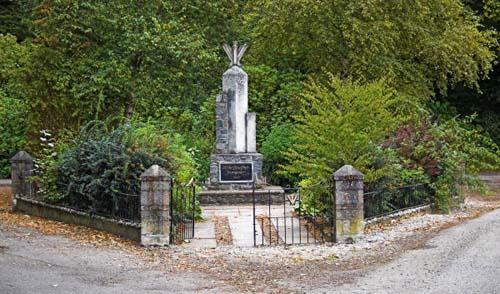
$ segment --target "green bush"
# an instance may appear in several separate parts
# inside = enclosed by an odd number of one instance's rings
[[[259,147],[271,131],[272,126],[283,124],[293,121],[292,117],[298,113],[296,97],[302,89],[302,82],[306,76],[292,69],[284,70],[280,71],[266,65],[260,64],[255,66],[248,65],[244,67],[250,77],[249,82],[249,107],[251,112],[256,112],[257,116],[257,143]]]
[[[267,178],[270,183],[283,186],[294,186],[299,179],[295,176],[285,171],[279,171],[279,167],[282,165],[286,165],[287,159],[284,154],[295,142],[294,127],[293,123],[285,123],[285,124],[273,126],[270,133],[262,144],[261,152],[262,152],[264,158],[263,167],[263,173]]]
[[[402,115],[401,108],[407,106],[403,97],[385,85],[384,80],[364,85],[351,81],[343,81],[331,74],[328,81],[323,82],[311,81],[305,85],[305,89],[301,96],[300,115],[296,116],[297,124],[295,130],[296,142],[284,153],[287,162],[283,169],[284,171],[298,176],[313,183],[321,182],[326,183],[331,182],[332,173],[347,163],[354,166],[366,175],[366,182],[372,182],[384,177],[392,177],[397,173],[398,163],[389,150],[381,149],[381,144],[391,133],[397,129],[399,122],[408,119]]]
[[[123,202],[129,195],[140,195],[140,175],[153,164],[157,164],[169,172],[179,183],[197,175],[191,157],[182,144],[179,136],[160,134],[152,124],[139,124],[127,123],[110,130],[108,124],[101,122],[93,122],[86,125],[72,142],[70,146],[58,159],[54,167],[57,173],[57,189],[61,196],[57,201],[62,202],[74,207],[95,212],[111,214],[118,213],[116,203]]]
[[[377,190],[406,184],[429,183],[433,190],[432,200],[438,210],[448,211],[455,199],[460,199],[458,184],[463,184],[476,188],[481,188],[481,184],[475,176],[481,170],[492,170],[500,168],[500,150],[489,137],[483,135],[481,131],[471,126],[473,117],[460,120],[454,117],[449,118],[442,121],[419,110],[409,111],[412,102],[386,86],[383,81],[363,85],[350,81],[343,81],[331,75],[329,80],[325,82],[312,81],[305,85],[305,90],[301,96],[301,106],[302,116],[296,116],[295,141],[284,154],[286,161],[283,169],[286,173],[299,176],[303,187],[320,182],[326,183],[330,181],[332,173],[346,163],[352,165],[365,174],[365,181],[369,190]],[[404,196],[392,194],[388,200],[395,201]],[[276,142],[272,142],[273,148],[280,145]]]
[[[25,146],[25,136],[27,128],[27,124],[24,119],[26,114],[26,108],[23,101],[5,96],[1,88],[0,89],[0,178],[10,177],[10,164],[9,159]]]
[[[482,170],[494,170],[500,168],[500,153],[498,148],[489,137],[485,136],[481,131],[472,125],[474,117],[468,117],[462,120],[454,117],[441,121],[428,119],[415,124],[400,126],[390,141],[385,143],[386,147],[395,151],[400,159],[403,167],[406,171],[422,172],[422,176],[427,177],[435,193],[433,200],[436,208],[443,211],[447,212],[455,199],[460,199],[460,191],[457,185],[462,184],[474,189],[480,190],[484,187],[477,177],[478,172]]]

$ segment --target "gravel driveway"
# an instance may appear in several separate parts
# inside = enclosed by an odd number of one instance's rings
[[[385,265],[371,269],[366,275],[350,284],[346,284],[340,287],[307,291],[307,293],[426,293],[500,293],[500,210],[497,209],[480,217],[453,227],[443,231],[428,241],[423,248],[406,252],[396,259]]]
[[[76,293],[80,294],[137,293],[234,293],[216,282],[199,273],[180,272],[167,272],[152,269],[140,258],[122,251],[90,246],[84,246],[62,236],[46,236],[30,230],[20,228],[14,231],[4,230],[0,227],[0,294],[37,294]]]

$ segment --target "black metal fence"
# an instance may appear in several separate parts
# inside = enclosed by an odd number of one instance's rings
[[[101,205],[92,205],[85,207],[82,206],[83,203],[73,203],[66,202],[60,203],[64,206],[79,211],[85,212],[90,214],[128,222],[140,223],[141,219],[141,196],[138,194],[131,194],[116,192],[111,198],[106,201],[108,203],[101,203]]]
[[[179,184],[173,179],[171,180],[170,207],[171,222],[170,235],[170,242],[173,244],[177,244],[182,242],[185,240],[194,238],[194,234],[196,213],[196,186],[193,179],[188,184]]]
[[[428,184],[419,183],[419,184],[406,185],[391,187],[393,186],[388,186],[381,189],[364,191],[364,213],[365,219],[367,219],[392,213],[402,209],[406,209],[423,205],[430,203],[433,191]]]
[[[253,216],[254,246],[292,245],[331,242],[335,242],[335,199],[330,187],[318,186],[306,188],[286,188],[278,190],[258,190],[253,189]]]
[[[74,199],[70,195],[61,201],[53,202],[49,202],[43,197],[42,192],[38,189],[34,189],[28,193],[24,193],[23,197],[82,212],[92,215],[100,216],[117,220],[137,223],[141,222],[141,194],[124,193],[116,191],[109,199],[101,200],[92,202],[90,199],[79,197]],[[183,241],[194,237],[194,230],[196,214],[196,186],[193,180],[186,184],[181,184],[172,179],[170,189],[170,203],[171,227],[170,231],[172,243],[179,243]]]
[[[140,196],[139,194],[124,193],[117,191],[113,192],[111,197],[104,199],[92,199],[88,197],[81,197],[81,194],[77,197],[72,193],[60,200],[54,200],[52,201],[44,195],[43,187],[34,181],[28,180],[26,181],[31,181],[30,189],[23,193],[22,197],[69,209],[94,215],[122,221],[139,223],[141,219]],[[64,189],[68,189],[68,187],[64,187]]]

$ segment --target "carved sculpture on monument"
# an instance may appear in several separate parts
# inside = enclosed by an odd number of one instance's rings
[[[248,76],[242,68],[240,62],[247,48],[246,44],[240,47],[235,41],[232,47],[224,43],[223,48],[231,61],[229,69],[223,74],[222,83],[222,94],[216,96],[216,153],[211,155],[210,178],[209,189],[226,190],[234,190],[251,189],[254,182],[259,187],[262,183],[262,154],[256,153],[256,113],[248,113]]]

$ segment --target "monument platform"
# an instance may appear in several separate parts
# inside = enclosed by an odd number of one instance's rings
[[[253,190],[204,190],[199,193],[198,198],[201,205],[229,205],[252,204],[254,200]],[[255,189],[255,203],[258,204],[278,204],[282,204],[285,198],[283,188],[278,186],[267,186],[259,189]]]

